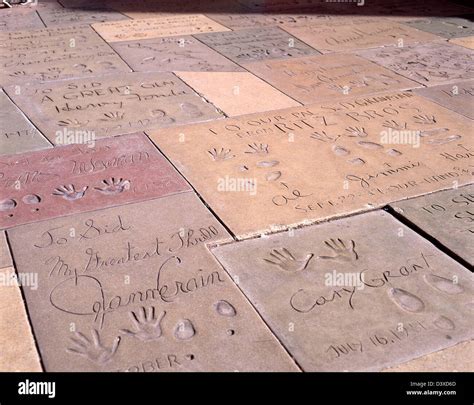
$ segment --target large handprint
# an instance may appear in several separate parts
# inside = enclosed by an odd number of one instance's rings
[[[84,196],[85,193],[88,188],[88,186],[83,187],[80,191],[76,191],[74,184],[68,184],[70,185],[66,185],[57,187],[53,193],[53,195],[59,196],[69,201],[72,201],[80,199]]]
[[[102,180],[103,185],[100,187],[95,187],[96,190],[104,194],[114,195],[130,189],[130,180],[125,180],[121,178],[111,178],[107,180]]]
[[[75,336],[70,338],[76,346],[67,349],[68,352],[80,355],[85,357],[92,361],[102,364],[109,362],[117,350],[120,342],[120,337],[116,337],[111,348],[106,347],[101,344],[99,334],[97,330],[93,329],[91,332],[92,337],[92,341],[83,334],[79,332],[75,332]]]
[[[325,259],[338,260],[346,262],[356,260],[358,259],[358,255],[355,249],[355,244],[354,240],[350,240],[349,242],[345,242],[339,238],[337,239],[331,239],[324,242],[326,246],[330,248],[334,252],[334,256],[318,256],[319,259]]]
[[[136,338],[143,341],[151,341],[156,340],[162,336],[161,325],[160,325],[163,318],[166,314],[164,310],[157,318],[155,314],[155,309],[153,306],[148,309],[148,314],[144,307],[142,307],[136,312],[131,311],[129,314],[136,331],[132,331],[127,329],[122,329],[121,332],[125,334]]]
[[[312,253],[307,254],[305,258],[300,260],[296,259],[286,248],[283,248],[278,250],[274,248],[270,254],[271,258],[269,259],[262,259],[265,261],[273,265],[277,266],[283,270],[290,272],[297,272],[305,269],[313,256]]]

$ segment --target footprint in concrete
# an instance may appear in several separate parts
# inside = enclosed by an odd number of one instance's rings
[[[268,181],[274,181],[280,178],[282,174],[280,171],[272,171],[274,172],[270,172],[265,175],[265,179]]]
[[[442,315],[441,315],[433,321],[433,323],[438,329],[445,330],[453,330],[455,329],[455,325],[453,321],[447,317]]]
[[[224,300],[220,300],[215,304],[215,308],[218,314],[224,316],[228,317],[232,317],[236,315],[236,311],[234,307],[229,302]]]
[[[179,321],[176,326],[174,331],[174,335],[177,339],[182,340],[188,340],[192,338],[195,334],[196,332],[194,326],[190,320],[188,319],[184,319],[180,321]]]
[[[335,155],[340,156],[346,156],[350,154],[350,151],[345,148],[341,146],[334,145],[332,148],[333,151]]]
[[[423,311],[425,306],[422,300],[413,294],[403,289],[399,288],[392,288],[387,291],[389,296],[395,304],[404,310],[410,312],[419,312]]]
[[[15,200],[11,199],[0,200],[0,211],[7,211],[15,208],[17,204]]]
[[[367,149],[374,150],[379,150],[383,149],[383,146],[377,143],[368,141],[358,141],[357,144],[362,147]]]
[[[423,276],[426,283],[435,289],[442,292],[452,295],[459,294],[464,291],[463,287],[456,282],[455,283],[455,279],[450,279],[435,275],[431,274],[428,274]]]
[[[22,200],[25,204],[37,204],[41,202],[41,200],[40,196],[33,194],[28,194],[23,197]]]
[[[420,137],[427,137],[436,135],[449,131],[449,129],[447,128],[435,128],[433,129],[419,131],[420,135]]]
[[[433,145],[441,145],[446,144],[451,142],[456,141],[462,138],[462,137],[463,136],[455,134],[457,135],[451,135],[445,138],[437,139],[432,139],[427,142],[428,144]]]
[[[402,155],[402,152],[399,151],[395,149],[389,149],[385,152],[390,156],[395,157]]]
[[[197,106],[193,104],[188,102],[180,103],[180,107],[183,112],[187,115],[193,118],[197,118],[202,116],[203,114]]]
[[[175,119],[171,117],[168,116],[164,110],[159,109],[155,109],[151,111],[150,114],[154,119],[164,124],[171,124],[175,122]]]
[[[279,161],[274,160],[272,161],[260,161],[256,163],[257,167],[267,168],[269,167],[273,167],[279,164]]]
[[[347,161],[351,164],[357,166],[361,166],[365,164],[366,162],[362,158],[356,157],[357,158],[350,159]]]

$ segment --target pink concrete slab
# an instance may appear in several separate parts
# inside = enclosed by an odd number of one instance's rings
[[[474,119],[474,80],[463,82],[457,82],[446,85],[435,86],[427,88],[423,88],[415,90],[416,93],[433,101],[443,106],[469,118]]]
[[[25,289],[25,298],[44,366],[47,371],[230,371],[298,371],[297,367],[230,278],[207,250],[206,244],[230,239],[227,232],[205,207],[194,193],[189,192],[144,202],[17,227],[9,231],[15,261],[20,271],[33,272],[38,276],[38,290]]]
[[[245,70],[191,36],[175,36],[173,37],[164,37],[145,40],[116,42],[110,44],[118,54],[136,71],[216,71],[226,72],[239,71]]]
[[[287,96],[252,74],[248,72],[175,72],[179,77],[228,116],[234,116],[297,106],[301,104]]]
[[[1,177],[0,182],[1,195],[0,208],[0,228],[7,228],[21,224],[112,206],[159,197],[190,190],[189,186],[154,147],[144,134],[134,134],[107,140],[92,141],[88,144],[76,144],[35,152],[18,155],[3,156],[0,160]]]
[[[285,26],[284,29],[299,39],[321,52],[326,53],[368,48],[405,46],[409,44],[429,42],[442,39],[441,37],[412,28],[395,22],[388,21],[368,23],[361,25],[336,25],[330,24],[305,27],[299,27]]]
[[[273,60],[244,64],[248,70],[288,95],[304,104],[311,104],[317,102],[341,99],[393,90],[404,90],[420,86],[418,83],[407,79],[363,58],[350,54],[330,54],[301,58],[296,58],[284,60]]]
[[[42,371],[40,362],[25,309],[24,304],[16,276],[17,276],[13,267],[9,267],[0,269],[0,345],[1,349],[0,362],[0,372],[38,372]],[[26,281],[31,274],[18,275],[25,278],[22,279]],[[34,284],[22,288],[35,288]]]
[[[0,32],[16,31],[20,29],[27,30],[44,28],[45,25],[43,23],[36,12],[36,11],[28,9],[27,10],[23,9],[19,10],[16,9],[12,10],[0,10]]]
[[[438,192],[407,200],[392,203],[391,205],[395,210],[399,214],[431,236],[467,262],[474,266],[474,185],[467,186]],[[455,160],[455,155],[451,157]]]
[[[357,54],[375,62],[401,75],[425,85],[430,86],[474,78],[474,69],[473,65],[474,57],[474,52],[462,47],[443,42],[435,42],[416,46],[394,47],[383,49],[374,49],[357,52]]]
[[[211,250],[233,278],[304,371],[377,371],[474,338],[474,328],[472,321],[472,295],[474,291],[474,278],[472,273],[387,213],[376,211],[331,222],[217,247]]]
[[[473,156],[472,121],[410,92],[369,96],[251,115],[209,123],[147,132],[152,139],[236,236],[241,238],[374,208],[405,198],[472,182],[473,170]]]
[[[18,153],[51,147],[51,144],[42,135],[27,119],[22,113],[11,101],[1,89],[0,92],[0,120],[2,128],[0,135],[0,155]]]
[[[95,8],[87,8],[69,9],[65,8],[59,9],[47,9],[39,10],[38,12],[47,27],[75,25],[75,26],[110,21],[128,20],[128,17],[111,9],[93,7]]]
[[[62,133],[66,130],[75,132],[92,131],[97,138],[117,135],[180,124],[205,121],[222,117],[213,106],[201,99],[192,89],[171,73],[126,73],[74,80],[66,80],[32,85],[21,89],[20,94],[16,94],[17,86],[10,86],[5,89],[15,102],[50,141],[57,144],[56,138],[58,133]]]
[[[266,27],[262,28],[250,29],[228,32],[221,32],[195,35],[195,37],[220,53],[237,63],[251,62],[264,60],[307,56],[319,54],[319,52],[277,27]]]
[[[93,28],[108,42],[137,40],[151,38],[170,36],[195,34],[205,32],[228,31],[229,29],[201,14],[187,14],[183,15],[175,15],[151,18],[112,22],[108,22],[93,24]]]
[[[0,64],[3,73],[0,77],[0,84],[6,85],[17,83],[16,93],[21,93],[28,82],[56,80],[77,77],[84,77],[107,73],[131,71],[130,69],[110,47],[89,27],[73,27],[66,26],[39,30],[0,33],[0,52],[2,56]]]

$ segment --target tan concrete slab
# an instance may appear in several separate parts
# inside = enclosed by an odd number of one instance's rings
[[[463,82],[456,82],[446,85],[435,86],[427,88],[416,89],[415,93],[427,98],[443,106],[469,118],[474,119],[474,80]]]
[[[36,12],[36,11],[30,9],[10,10],[6,10],[2,9],[0,13],[0,32],[16,31],[20,29],[25,30],[36,29],[40,29],[46,27],[43,23]]]
[[[0,91],[0,120],[2,127],[2,131],[0,139],[0,155],[19,153],[34,150],[48,148],[52,146],[47,140],[27,119],[22,113],[11,101],[1,89]]]
[[[361,26],[357,25],[321,25],[306,27],[297,27],[285,26],[284,29],[293,35],[319,51],[325,53],[344,51],[351,51],[357,49],[384,47],[394,47],[405,46],[411,44],[440,40],[441,37],[414,29],[410,27],[389,21],[382,22],[366,23]]]
[[[58,132],[62,133],[66,129],[76,131],[92,131],[97,138],[125,134],[143,130],[187,123],[204,121],[222,117],[214,107],[201,99],[192,89],[171,73],[158,72],[156,73],[133,73],[106,75],[99,77],[61,81],[32,85],[22,89],[21,94],[15,94],[16,86],[10,86],[5,89],[15,102],[41,131],[49,139],[54,143]]]
[[[235,116],[298,106],[302,105],[271,86],[249,72],[175,72],[179,77],[191,87],[217,107],[228,116]]]
[[[429,86],[474,78],[474,70],[473,66],[474,56],[473,52],[465,48],[444,42],[435,42],[416,46],[408,46],[401,48],[395,47],[383,49],[375,49],[358,51],[357,54],[375,62],[401,75],[416,81],[422,84]]]
[[[436,249],[431,244],[384,212],[377,211],[319,225],[218,247],[212,251],[293,356],[305,371],[377,371],[470,339],[474,336],[472,305],[472,293],[474,289],[474,277],[469,271]]]
[[[462,258],[474,266],[474,227],[471,222],[474,222],[474,185],[470,185],[465,187],[439,192],[404,201],[392,203],[391,206],[399,213]],[[451,157],[455,160],[455,155]]]
[[[118,54],[136,71],[221,71],[225,72],[230,71],[243,71],[245,70],[191,36],[175,36],[173,37],[165,37],[136,41],[113,42],[111,45]]]
[[[258,234],[271,229],[281,229],[296,224],[306,223],[377,207],[399,199],[472,182],[472,121],[425,99],[408,92],[375,96],[251,115],[209,123],[147,132],[153,140],[229,228],[239,237]],[[466,156],[453,162],[446,154]]]
[[[6,238],[6,235],[4,231],[0,231],[0,269],[2,269],[13,266],[13,262],[12,259]]]
[[[198,39],[236,63],[241,63],[283,58],[299,57],[319,54],[319,52],[310,47],[291,35],[277,27],[266,27],[264,28],[259,28],[228,32],[223,32],[195,35]]]
[[[189,186],[184,180],[158,151],[143,133],[139,133],[97,141],[88,138],[80,143],[20,155],[8,155],[1,158],[2,168],[0,183],[1,196],[0,203],[0,229],[36,221],[128,203],[141,201],[191,190]]]
[[[459,343],[455,346],[433,353],[387,369],[382,371],[391,372],[472,372],[473,370],[472,360],[474,357],[474,342],[472,341]]]
[[[25,309],[24,304],[17,281],[18,279],[13,267],[0,269],[0,372],[38,372],[42,371],[40,362]],[[35,288],[34,284],[22,288]],[[19,277],[30,276],[30,274],[26,274]]]
[[[0,83],[5,86],[14,83],[18,83],[17,93],[23,91],[22,85],[26,85],[30,81],[46,81],[91,76],[107,73],[131,71],[130,69],[110,47],[89,27],[70,27],[66,26],[39,30],[0,33],[0,51],[2,58],[0,65],[3,73],[0,78]]]
[[[141,19],[137,19],[125,21],[108,22],[93,24],[93,28],[108,42],[136,40],[142,39],[171,36],[195,34],[205,32],[228,31],[229,29],[223,26],[203,15],[199,14],[189,15],[178,15]]]
[[[74,26],[110,21],[130,20],[128,17],[111,9],[94,7],[92,8],[82,8],[70,9],[66,8],[58,9],[47,9],[39,10],[38,12],[47,27],[75,25]]]
[[[469,36],[471,37],[454,38],[449,40],[449,43],[453,43],[453,44],[462,46],[469,49],[474,49],[474,36]]]
[[[298,371],[296,366],[226,273],[207,250],[206,243],[229,239],[229,235],[192,192],[150,201],[18,227],[9,231],[16,264],[21,271],[34,271],[38,273],[39,290],[25,290],[26,302],[46,371]],[[153,221],[145,214],[152,213]]]
[[[311,104],[316,102],[348,98],[393,90],[404,90],[416,87],[421,87],[419,83],[407,79],[363,58],[350,54],[327,54],[309,57],[284,60],[273,60],[244,64],[247,69],[286,94],[304,104]]]
[[[408,26],[446,38],[465,37],[474,35],[474,23],[467,18],[455,17],[434,17],[434,18],[418,20],[406,22]]]

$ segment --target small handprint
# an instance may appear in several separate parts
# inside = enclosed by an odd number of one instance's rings
[[[436,123],[436,120],[434,116],[422,115],[416,115],[412,117],[414,118],[416,123],[421,124],[432,124]]]
[[[330,248],[335,254],[334,256],[318,256],[319,259],[327,259],[338,260],[346,262],[352,261],[358,259],[358,255],[355,249],[355,241],[351,240],[346,244],[344,241],[338,238],[339,239],[331,239],[324,242],[326,246]]]
[[[99,120],[107,122],[110,121],[119,121],[123,119],[125,114],[126,113],[122,112],[114,111],[116,112],[111,112],[105,113],[103,114],[105,118],[102,118]]]
[[[305,269],[310,261],[314,255],[311,253],[307,254],[305,258],[301,260],[297,260],[285,247],[280,249],[273,249],[271,253],[270,252],[271,259],[262,259],[266,262],[279,267],[283,270],[290,272],[297,272]]]
[[[57,188],[54,190],[53,195],[59,196],[69,201],[72,201],[80,199],[84,197],[85,193],[88,188],[88,186],[84,186],[81,190],[76,190],[74,184],[71,184],[67,185],[61,186]]]
[[[107,180],[102,180],[103,185],[100,187],[94,187],[94,189],[104,194],[112,195],[117,194],[130,189],[130,180],[125,180],[121,178],[111,178]]]
[[[368,135],[364,127],[349,127],[344,130],[350,134],[347,136],[352,137],[367,137]]]
[[[91,332],[92,337],[92,341],[83,334],[79,332],[75,332],[75,337],[71,337],[71,339],[76,346],[67,349],[68,352],[86,357],[90,360],[102,364],[109,362],[117,351],[121,339],[120,337],[116,337],[111,348],[107,348],[101,344],[99,334],[97,330],[93,329]]]
[[[152,305],[147,311],[143,306],[136,312],[131,311],[129,314],[136,331],[132,331],[127,329],[122,329],[121,332],[125,334],[136,338],[143,341],[151,341],[156,340],[162,336],[161,325],[160,325],[162,320],[166,314],[164,310],[157,318],[155,314],[155,309]]]
[[[213,148],[207,152],[211,155],[211,158],[215,161],[222,161],[231,159],[236,156],[232,154],[231,153],[231,149],[224,150],[226,149],[222,148],[219,150],[215,149],[217,148]]]
[[[386,120],[382,125],[382,126],[387,128],[391,128],[395,130],[403,130],[407,128],[407,124],[406,122],[402,124],[401,124],[394,120]]]
[[[58,121],[57,125],[61,126],[70,127],[77,127],[75,128],[86,126],[89,122],[88,120],[84,122],[82,122],[76,119],[64,119],[66,120],[62,120]]]
[[[250,149],[249,151],[245,151],[245,153],[250,154],[267,154],[269,153],[268,148],[268,144],[260,143],[261,144],[254,143],[252,144],[248,144],[248,145]]]

